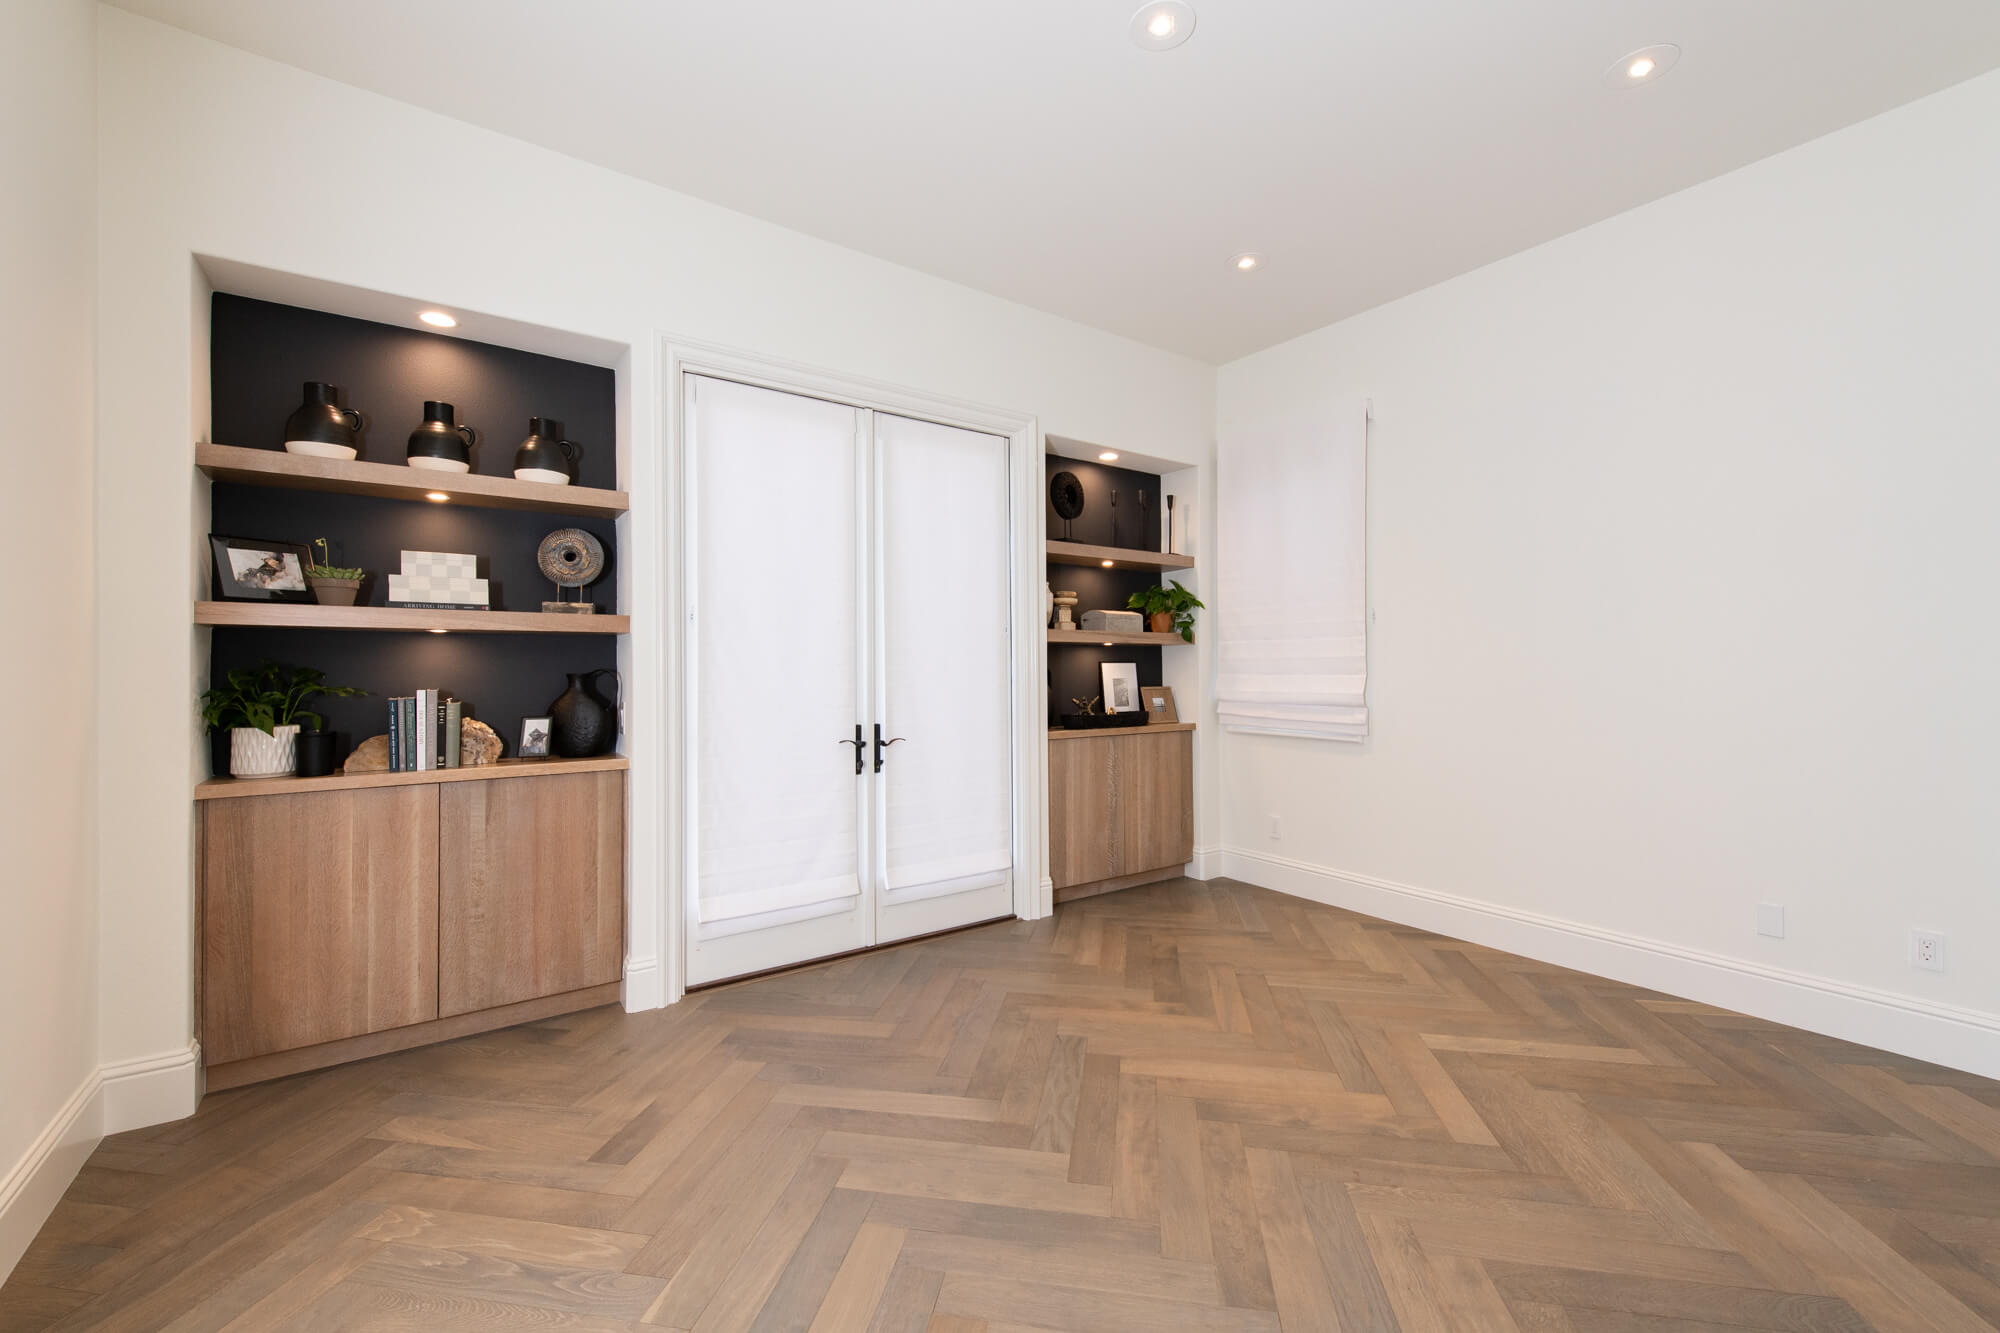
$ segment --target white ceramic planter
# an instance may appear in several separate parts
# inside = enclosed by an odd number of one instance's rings
[[[231,733],[230,769],[232,777],[245,778],[285,776],[296,771],[296,742],[300,727],[296,724],[277,727],[272,735],[255,728],[232,728]]]

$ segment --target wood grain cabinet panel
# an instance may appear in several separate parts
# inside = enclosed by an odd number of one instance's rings
[[[1050,837],[1051,880],[1057,890],[1114,881],[1181,866],[1192,857],[1192,732],[1182,731],[1155,733],[1135,729],[1059,740],[1049,745]]]
[[[506,782],[463,783],[440,789],[438,1009],[446,1017],[618,981],[622,971],[624,826],[624,774],[596,771]]]
[[[206,1061],[218,1064],[437,1018],[438,787],[428,786],[269,796],[216,803],[205,814],[202,848],[203,876],[202,1042]]]

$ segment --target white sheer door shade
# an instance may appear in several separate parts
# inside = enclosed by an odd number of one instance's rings
[[[1216,693],[1219,720],[1227,730],[1355,741],[1366,739],[1366,403],[1350,399],[1317,414],[1258,424],[1237,437],[1222,460],[1220,498],[1219,662]]]
[[[882,903],[889,906],[998,888],[991,902],[969,903],[949,924],[967,924],[1011,911],[1013,835],[1008,446],[1005,438],[877,412],[875,419],[879,548],[877,609],[881,663],[875,715],[888,738],[903,738],[885,751],[880,822]],[[927,929],[944,928],[936,913],[922,917]],[[907,933],[890,926],[885,912],[885,937]]]
[[[693,916],[701,924],[794,920],[816,906],[861,896],[863,793],[850,751],[841,745],[867,711],[860,625],[863,569],[861,413],[845,405],[691,375],[694,539],[690,551],[696,630],[693,730],[697,747]]]

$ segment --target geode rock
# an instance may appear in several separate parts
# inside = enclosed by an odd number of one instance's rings
[[[501,740],[491,727],[476,719],[464,718],[461,731],[460,765],[466,767],[486,765],[496,762],[502,750]],[[362,742],[348,757],[342,772],[350,774],[389,771],[387,735],[377,735]]]

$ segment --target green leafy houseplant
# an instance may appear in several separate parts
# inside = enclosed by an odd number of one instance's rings
[[[1172,581],[1166,586],[1154,586],[1132,594],[1128,597],[1127,609],[1140,611],[1151,617],[1158,615],[1171,615],[1172,627],[1186,642],[1193,643],[1194,610],[1205,609],[1205,605],[1177,581]]]
[[[326,538],[317,538],[310,544],[319,550],[321,559],[317,562],[308,557],[306,572],[309,577],[336,580],[358,580],[366,575],[363,568],[334,566],[326,562],[328,558],[328,544]]]
[[[229,672],[224,685],[206,690],[201,699],[201,719],[211,728],[253,728],[272,735],[277,728],[309,720],[316,731],[324,721],[318,713],[303,707],[306,701],[316,696],[353,697],[365,695],[367,691],[352,687],[326,686],[323,671],[266,661],[253,668],[240,668]]]

